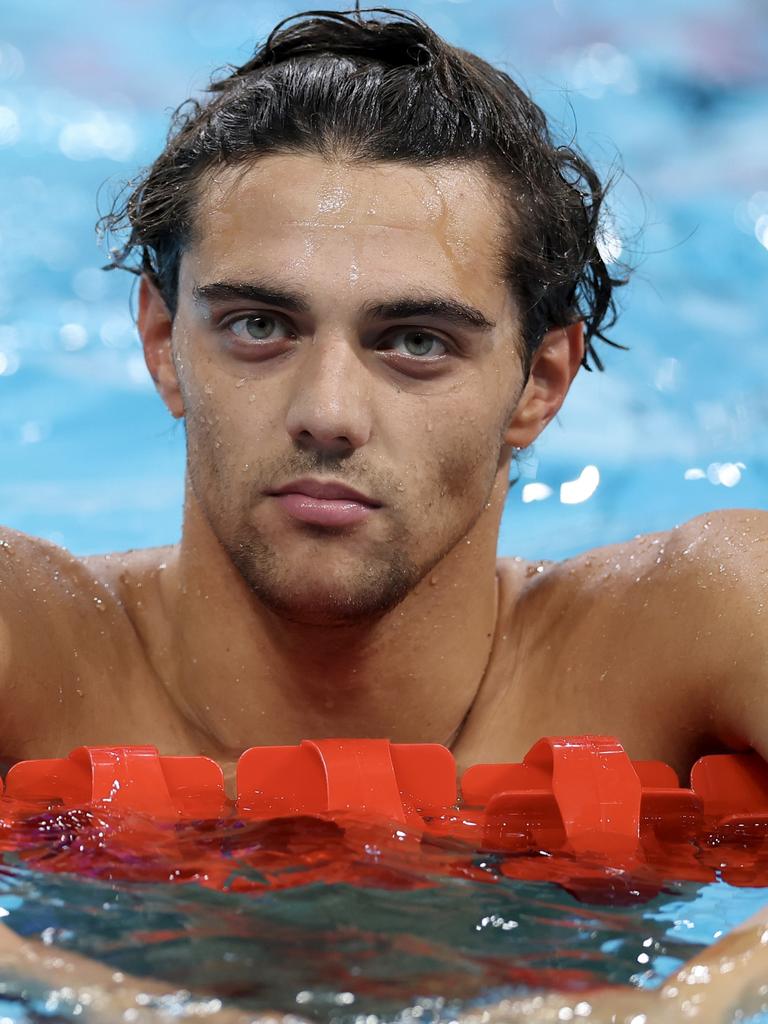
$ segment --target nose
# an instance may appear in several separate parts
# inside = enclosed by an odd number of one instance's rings
[[[348,455],[368,442],[371,432],[371,420],[368,391],[367,373],[353,345],[343,336],[325,337],[316,336],[302,352],[287,415],[286,425],[290,436],[300,447],[314,450],[327,455]]]

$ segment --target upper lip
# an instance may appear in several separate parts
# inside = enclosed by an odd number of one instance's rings
[[[350,500],[377,507],[381,504],[370,497],[344,484],[333,481],[321,481],[308,478],[303,478],[291,481],[269,492],[270,494],[301,493],[316,499],[339,500]]]

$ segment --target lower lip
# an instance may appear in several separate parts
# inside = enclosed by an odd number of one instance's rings
[[[300,521],[322,526],[344,526],[356,524],[367,518],[374,509],[369,505],[349,499],[317,499],[301,493],[292,492],[273,496],[279,505],[292,517]]]

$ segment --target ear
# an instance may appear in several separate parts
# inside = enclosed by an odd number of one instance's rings
[[[557,328],[547,332],[534,355],[529,376],[504,437],[506,444],[522,449],[527,448],[539,435],[560,409],[581,363],[584,353],[584,340],[583,323],[579,323]]]
[[[143,346],[145,362],[156,387],[164,402],[174,418],[181,418],[185,414],[176,370],[172,356],[171,342],[173,321],[165,302],[156,286],[147,275],[143,275],[140,281],[138,327]]]

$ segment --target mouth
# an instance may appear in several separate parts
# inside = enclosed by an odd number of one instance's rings
[[[338,527],[349,526],[365,521],[378,509],[382,507],[380,502],[346,485],[332,481],[322,481],[305,478],[292,481],[268,493],[288,516],[299,521],[319,526]]]

